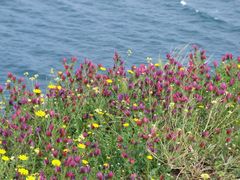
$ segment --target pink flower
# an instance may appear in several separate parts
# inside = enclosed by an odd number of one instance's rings
[[[97,179],[99,180],[103,180],[104,178],[104,176],[102,172],[98,172],[96,175]]]

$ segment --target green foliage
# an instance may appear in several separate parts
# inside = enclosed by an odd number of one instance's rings
[[[178,57],[167,56],[167,62],[162,65],[149,63],[138,67],[134,66],[125,72],[121,58],[115,53],[114,60],[114,67],[107,69],[87,61],[83,63],[74,71],[75,62],[74,58],[70,63],[64,62],[64,72],[56,72],[44,94],[36,82],[32,90],[28,90],[24,81],[16,79],[15,75],[9,74],[6,86],[1,90],[2,102],[1,100],[2,109],[0,130],[1,146],[0,153],[1,159],[0,172],[0,179],[32,179],[36,178],[77,179],[86,178],[91,179],[103,177],[117,179],[178,179],[207,179],[207,176],[217,179],[239,179],[240,159],[240,131],[239,90],[240,80],[239,61],[227,55],[224,61],[215,69],[211,68],[206,62],[205,52],[195,49],[189,56],[188,65],[184,66],[178,62]],[[21,160],[20,155],[27,155],[27,160]],[[8,91],[9,97],[4,96]],[[33,82],[37,81],[32,78]]]

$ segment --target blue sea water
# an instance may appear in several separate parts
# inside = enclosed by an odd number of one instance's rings
[[[61,61],[64,57],[69,58],[75,55],[81,62],[85,58],[91,59],[94,63],[101,63],[107,66],[112,65],[112,58],[114,51],[118,51],[122,57],[126,60],[128,66],[146,62],[146,57],[150,56],[154,61],[161,57],[165,57],[166,53],[177,47],[189,44],[196,44],[207,50],[207,54],[213,58],[211,59],[220,58],[225,52],[231,52],[235,55],[240,55],[240,0],[147,0],[115,0],[113,1],[101,0],[0,0],[0,82],[3,83],[6,79],[7,72],[12,72],[20,77],[27,71],[32,74],[40,74],[40,79],[44,82],[48,77],[50,68],[61,69]],[[133,53],[131,57],[127,58],[127,49],[131,49]]]

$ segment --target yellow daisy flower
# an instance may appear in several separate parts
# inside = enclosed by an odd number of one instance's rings
[[[28,156],[24,155],[19,155],[18,158],[19,159],[23,161],[25,161],[29,159]]]
[[[130,74],[134,74],[135,73],[131,70],[128,70],[129,75]]]
[[[88,163],[88,161],[86,160],[82,160],[82,163],[85,165],[89,164]]]
[[[52,165],[56,167],[62,166],[61,165],[61,161],[57,159],[53,159],[55,160],[52,160]]]
[[[29,173],[29,171],[27,169],[23,168],[19,168],[18,171],[21,175],[27,176]]]
[[[154,158],[150,155],[148,155],[147,158],[148,160],[152,160]]]
[[[106,69],[107,68],[103,67],[98,68],[102,71],[106,71]]]
[[[48,87],[50,89],[56,89],[56,86],[52,84],[49,84]]]
[[[41,90],[39,89],[35,89],[32,91],[36,94],[41,94]]]
[[[5,161],[9,161],[11,159],[7,156],[2,156],[2,160]]]
[[[40,110],[38,111],[36,111],[35,114],[36,116],[41,117],[45,117],[46,115],[46,113],[44,111]]]
[[[84,149],[86,148],[86,145],[81,143],[80,142],[77,146],[79,147],[77,148]]]
[[[0,154],[2,155],[6,153],[6,150],[4,149],[0,149]]]
[[[106,81],[109,85],[110,84],[113,82],[111,79],[107,79]]]
[[[94,123],[91,125],[95,128],[99,128],[99,124],[95,123]]]
[[[124,127],[128,127],[129,125],[129,123],[124,123],[123,125]]]
[[[31,175],[29,176],[28,177],[27,175],[26,180],[36,180],[36,177],[35,177]]]

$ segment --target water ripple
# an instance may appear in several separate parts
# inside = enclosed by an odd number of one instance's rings
[[[133,51],[133,56],[128,60],[127,65],[137,64],[145,62],[146,56],[152,56],[155,61],[161,55],[180,45],[191,43],[198,44],[207,49],[210,55],[214,54],[218,59],[224,52],[232,52],[235,54],[240,54],[240,21],[239,23],[240,15],[238,7],[240,4],[238,0],[230,0],[227,2],[219,0],[206,1],[202,0],[196,1],[187,0],[181,1],[177,0],[167,1],[152,0],[147,3],[143,0],[136,0],[108,1],[74,0],[41,1],[15,0],[9,1],[5,0],[0,0],[0,26],[0,55],[2,59],[0,62],[0,82],[4,82],[5,75],[9,70],[18,75],[26,71],[42,74],[40,77],[43,82],[49,77],[43,76],[49,72],[50,67],[61,69],[61,59],[65,57],[78,56],[81,61],[86,57],[97,63],[106,64],[108,67],[112,62],[112,56],[115,50],[121,53],[123,58],[126,58],[126,52],[130,47]]]

